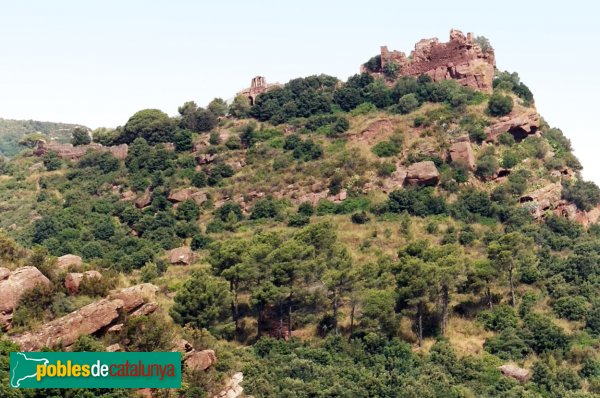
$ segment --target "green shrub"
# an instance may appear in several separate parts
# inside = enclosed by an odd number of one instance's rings
[[[276,201],[271,197],[266,197],[268,198],[260,199],[254,204],[250,218],[256,220],[256,219],[273,218],[277,217],[279,214],[279,207]]]
[[[600,189],[594,182],[578,180],[573,183],[563,183],[562,198],[568,201],[575,203],[578,208],[587,212],[600,203]]]
[[[291,227],[299,228],[309,224],[310,222],[310,216],[300,213],[296,214],[293,214],[289,217],[287,225]]]
[[[525,357],[532,351],[523,340],[515,328],[510,327],[504,329],[497,335],[486,340],[484,344],[484,349],[488,352],[495,355],[504,360],[517,360]]]
[[[411,93],[405,95],[400,98],[396,107],[401,114],[407,114],[412,112],[420,106],[420,102],[415,94]]]
[[[190,246],[192,250],[197,250],[206,249],[211,242],[212,244],[213,239],[208,236],[205,235],[200,233],[196,233],[192,238],[191,244]]]
[[[399,144],[395,142],[390,140],[391,141],[382,141],[378,143],[372,147],[372,152],[376,155],[380,157],[390,157],[398,155],[401,149]]]
[[[390,162],[379,162],[376,164],[377,174],[378,176],[383,177],[388,177],[392,175],[396,170],[396,166],[394,163]]]
[[[356,224],[363,224],[367,223],[370,219],[366,212],[364,211],[360,211],[362,212],[357,212],[352,214],[351,219],[352,222]]]
[[[493,309],[480,312],[477,316],[477,320],[484,325],[486,329],[496,332],[511,328],[513,329],[517,327],[518,321],[518,317],[513,308],[507,305],[501,305]]]
[[[566,297],[562,297],[558,299],[554,302],[552,306],[555,313],[562,318],[564,318],[573,321],[578,321],[584,319],[587,314],[588,309],[587,306],[587,302],[584,297],[578,296],[568,296]]]
[[[501,145],[512,146],[515,144],[515,140],[514,136],[510,133],[508,132],[504,132],[498,136],[498,141]]]
[[[494,93],[490,98],[488,104],[488,113],[492,116],[503,116],[508,114],[512,111],[513,107],[513,99],[508,95],[503,95],[499,93]]]
[[[486,155],[477,160],[475,174],[481,178],[488,179],[495,175],[495,174],[498,169],[498,162],[495,156],[491,155]]]

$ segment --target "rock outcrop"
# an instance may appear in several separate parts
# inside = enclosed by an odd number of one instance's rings
[[[549,184],[530,193],[521,196],[520,201],[522,203],[526,203],[525,205],[534,218],[539,219],[543,216],[545,211],[555,208],[559,203],[561,199],[562,186],[560,182]]]
[[[203,371],[207,369],[217,362],[217,358],[215,354],[214,350],[207,350],[197,351],[193,350],[186,353],[183,360],[188,369],[195,371]]]
[[[168,259],[170,264],[179,265],[191,265],[194,261],[195,257],[193,252],[190,247],[182,246],[183,247],[176,248],[171,250],[168,255]]]
[[[12,272],[5,268],[0,268],[0,329],[8,329],[12,321],[12,315],[24,293],[39,285],[44,285],[49,286],[50,282],[48,278],[41,273],[36,267],[30,266],[26,266],[17,269]]]
[[[506,364],[508,365],[503,365],[499,367],[500,371],[504,376],[512,378],[520,382],[527,382],[531,377],[529,370],[522,368],[512,364]]]
[[[188,200],[193,200],[196,204],[201,205],[207,201],[207,196],[205,193],[194,188],[186,188],[170,193],[168,200],[174,203],[179,203]]]
[[[71,254],[67,254],[57,258],[57,264],[58,268],[62,271],[66,271],[70,269],[72,267],[78,267],[82,265],[82,258],[79,256]]]
[[[123,314],[131,314],[138,308],[144,305],[148,299],[148,295],[155,293],[158,288],[150,284],[143,284],[134,286],[113,294],[108,298],[92,303],[60,318],[54,320],[44,325],[38,330],[26,333],[22,335],[9,337],[12,341],[20,345],[22,351],[35,351],[45,346],[50,347],[59,346],[67,350],[81,335],[90,335],[107,328]]]
[[[91,279],[99,279],[103,278],[99,271],[91,270],[83,273],[68,273],[65,277],[64,284],[69,294],[74,295],[78,293],[80,285],[84,278]]]
[[[44,156],[48,151],[55,151],[60,158],[70,160],[78,160],[84,156],[88,150],[107,152],[111,153],[117,159],[123,160],[127,157],[128,151],[128,145],[124,144],[106,147],[97,143],[87,144],[89,145],[74,146],[71,144],[62,144],[54,142],[47,143],[43,140],[39,140],[33,154],[40,156]]]
[[[432,161],[425,161],[421,162],[415,163],[408,167],[407,174],[403,185],[420,186],[435,186],[439,181],[440,175],[435,165]]]
[[[484,130],[487,135],[486,141],[495,143],[499,135],[505,132],[509,132],[514,136],[515,140],[519,141],[525,138],[529,135],[536,134],[540,126],[540,117],[535,109],[528,109],[521,113],[517,110],[514,111],[509,115],[502,117],[499,122],[485,128]]]
[[[369,70],[363,65],[360,72],[368,72],[376,74],[381,74],[392,65],[397,69],[397,76],[410,76],[417,77],[423,74],[429,75],[435,81],[453,79],[463,86],[467,86],[480,91],[491,93],[493,89],[492,83],[494,75],[495,61],[493,49],[483,49],[475,43],[472,33],[465,35],[457,30],[450,30],[450,40],[446,43],[440,43],[437,38],[420,40],[408,58],[405,53],[397,51],[389,51],[387,46],[381,46],[379,71]]]
[[[243,375],[241,372],[237,372],[230,378],[225,387],[221,392],[212,398],[237,398],[242,396],[243,392],[243,387],[240,385],[243,381]]]
[[[142,209],[150,205],[152,201],[152,197],[151,193],[149,189],[146,189],[143,195],[137,199],[136,199],[134,203],[137,208]]]
[[[450,148],[450,157],[452,162],[465,165],[469,170],[474,171],[476,166],[475,157],[471,145],[469,141],[463,140],[464,141],[454,142]]]

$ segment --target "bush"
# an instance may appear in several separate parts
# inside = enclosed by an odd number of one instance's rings
[[[396,170],[396,166],[394,163],[390,162],[379,162],[376,164],[377,174],[380,177],[388,177],[393,174]]]
[[[42,161],[47,171],[52,171],[60,169],[62,165],[62,161],[61,159],[55,151],[49,151],[43,156]]]
[[[524,318],[525,334],[524,339],[533,350],[538,354],[547,351],[552,351],[556,350],[561,351],[566,351],[570,344],[569,339],[561,328],[557,326],[549,319],[542,315],[531,313]]]
[[[307,216],[312,216],[314,213],[314,208],[312,204],[308,202],[304,202],[300,204],[298,209],[298,213]]]
[[[420,102],[415,94],[411,93],[412,94],[407,94],[401,97],[398,102],[397,107],[398,111],[403,114],[408,114],[415,110],[420,106]]]
[[[447,209],[446,204],[443,198],[434,195],[434,190],[429,186],[424,188],[408,188],[394,191],[389,194],[389,198],[385,205],[383,210],[395,213],[407,212],[412,215],[423,216],[446,213]]]
[[[229,201],[216,210],[215,214],[221,221],[226,222],[231,217],[230,214],[233,214],[233,217],[238,221],[242,220],[243,216],[241,206],[237,203]]]
[[[250,218],[256,220],[256,219],[273,218],[277,217],[279,214],[278,204],[276,202],[272,197],[267,197],[259,200],[254,204]]]
[[[515,328],[511,327],[502,330],[500,334],[488,339],[484,344],[484,349],[488,352],[499,357],[500,358],[506,360],[517,360],[526,357],[531,351],[528,346],[518,334]]]
[[[507,329],[516,328],[518,323],[518,317],[513,308],[507,305],[502,305],[493,309],[480,312],[477,316],[477,320],[483,324],[486,329],[497,332]]]
[[[191,182],[194,187],[201,188],[206,187],[208,178],[205,172],[199,171],[201,172],[196,172],[192,177]]]
[[[192,237],[191,245],[190,246],[192,250],[198,250],[205,249],[211,244],[213,240],[208,236],[198,233]]]
[[[600,305],[596,305],[588,312],[586,323],[586,327],[592,334],[596,336],[600,336]]]
[[[600,189],[594,182],[578,180],[574,183],[563,183],[562,198],[575,204],[580,210],[588,211],[600,203]]]
[[[587,302],[584,297],[578,296],[566,296],[558,299],[552,306],[555,313],[562,318],[564,318],[573,321],[578,321],[584,319],[586,315],[588,310],[587,306]]]
[[[378,143],[372,147],[372,152],[376,155],[380,157],[390,157],[398,155],[400,151],[400,146],[397,142],[389,140],[391,141],[382,141]]]
[[[86,128],[80,127],[75,127],[72,133],[71,144],[74,146],[86,145],[91,143],[91,139],[90,130],[89,132]]]
[[[508,114],[512,111],[513,107],[513,100],[511,96],[507,95],[503,95],[499,93],[494,93],[490,98],[488,104],[488,113],[492,116],[503,116]]]
[[[288,223],[287,225],[291,227],[295,227],[297,228],[302,227],[309,224],[310,222],[310,216],[303,214],[298,213],[300,214],[294,214],[289,217]]]
[[[491,155],[486,155],[477,160],[475,174],[481,178],[487,179],[492,177],[498,169],[498,162],[495,156]]]
[[[363,212],[359,212],[353,213],[351,217],[351,221],[356,224],[363,224],[367,223],[370,219],[366,212],[362,211]]]

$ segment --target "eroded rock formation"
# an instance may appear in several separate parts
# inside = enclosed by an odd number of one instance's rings
[[[495,142],[500,134],[507,132],[511,133],[517,141],[519,141],[531,134],[536,134],[540,126],[540,116],[535,109],[528,109],[524,111],[515,110],[509,115],[502,117],[499,122],[485,128],[485,132],[487,135],[486,141]]]
[[[526,382],[530,379],[531,375],[528,369],[521,368],[512,364],[506,364],[508,365],[503,365],[499,368],[501,372],[504,376],[512,378],[520,382]]]
[[[72,267],[78,267],[82,265],[82,258],[79,256],[71,254],[67,254],[57,258],[57,264],[58,268],[62,271],[66,271],[70,269]]]
[[[450,157],[452,162],[462,164],[466,166],[469,170],[474,171],[476,166],[475,157],[470,143],[467,139],[453,143],[450,149]]]
[[[560,182],[549,184],[530,193],[521,196],[520,201],[521,203],[525,203],[526,208],[528,209],[534,218],[538,219],[543,217],[545,211],[553,208],[558,205],[561,198],[562,186]]]
[[[169,252],[168,257],[169,263],[176,265],[191,265],[195,258],[194,253],[190,247],[183,246],[178,248],[173,249]]]
[[[35,351],[45,346],[50,347],[59,346],[67,350],[80,336],[94,334],[105,328],[107,328],[123,314],[133,315],[134,311],[142,307],[150,300],[154,300],[154,295],[158,288],[150,284],[142,284],[127,288],[113,294],[106,298],[83,307],[78,310],[43,325],[39,330],[33,331],[17,336],[9,337],[12,341],[20,345],[22,351]]]
[[[360,72],[372,72],[380,74],[393,63],[397,69],[399,76],[410,76],[417,77],[423,74],[429,75],[435,81],[453,79],[462,85],[486,92],[492,92],[492,83],[494,75],[495,61],[493,50],[489,49],[483,50],[475,43],[472,33],[465,35],[458,30],[450,30],[450,40],[446,43],[440,43],[437,38],[420,40],[408,58],[405,53],[397,51],[389,51],[387,46],[382,46],[380,53],[381,58],[379,71],[369,71],[363,66]]]
[[[406,178],[404,182],[405,185],[431,186],[435,186],[439,181],[440,175],[435,165],[432,161],[425,161],[412,164],[408,167]]]
[[[12,272],[5,268],[0,268],[0,329],[8,329],[12,321],[12,315],[20,300],[24,293],[39,285],[44,285],[49,286],[50,282],[48,278],[41,273],[36,267],[30,266],[26,266],[17,269]]]

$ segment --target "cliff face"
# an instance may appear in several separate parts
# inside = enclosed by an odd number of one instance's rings
[[[460,30],[451,30],[449,41],[441,44],[437,38],[420,40],[415,46],[415,50],[408,57],[402,52],[388,50],[387,46],[381,46],[379,71],[370,71],[363,66],[361,71],[380,75],[391,63],[395,64],[398,69],[397,77],[408,76],[416,77],[423,74],[429,75],[435,81],[453,79],[464,85],[480,91],[491,93],[494,74],[495,62],[493,50],[489,49],[484,51],[475,42],[471,32],[465,36]]]

